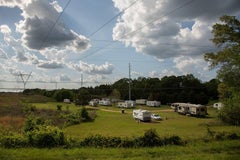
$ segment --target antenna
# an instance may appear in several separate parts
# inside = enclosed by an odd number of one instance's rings
[[[129,100],[131,100],[131,66],[129,61]]]
[[[32,73],[31,71],[30,74],[24,74],[20,72],[20,73],[16,75],[19,76],[21,79],[23,83],[24,87],[23,89],[25,90],[26,86],[27,83]]]

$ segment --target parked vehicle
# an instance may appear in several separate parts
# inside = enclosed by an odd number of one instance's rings
[[[152,119],[157,120],[162,120],[162,117],[160,115],[156,114],[152,114],[151,117]]]
[[[137,120],[144,121],[144,122],[151,121],[151,112],[147,110],[146,110],[136,109],[138,110],[133,110],[133,118]]]
[[[197,104],[183,103],[172,103],[171,107],[174,111],[179,113],[180,114],[186,115],[197,116],[197,117],[200,116],[206,116],[207,114],[207,107],[204,105]]]

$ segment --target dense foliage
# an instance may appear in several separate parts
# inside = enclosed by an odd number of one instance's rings
[[[240,80],[239,82],[240,76],[240,21],[234,16],[229,16],[225,15],[220,18],[221,23],[217,23],[211,28],[213,28],[212,32],[214,36],[212,40],[213,43],[218,46],[221,47],[219,52],[213,53],[206,53],[205,56],[206,61],[210,62],[210,67],[214,68],[219,67],[218,73],[218,77],[222,83],[219,86],[220,99],[224,102],[224,106],[220,112],[220,118],[224,121],[231,124],[240,125],[240,115],[239,117],[240,109]]]
[[[187,102],[199,104],[207,104],[211,100],[218,100],[218,94],[217,87],[220,81],[213,79],[208,82],[202,82],[190,74],[189,75],[179,76],[166,76],[160,79],[158,78],[150,78],[140,77],[136,79],[131,80],[131,100],[140,99],[157,100],[164,104],[176,102]],[[94,87],[89,87],[77,89],[70,90],[64,89],[52,91],[40,91],[35,89],[24,91],[33,93],[31,92],[37,91],[37,94],[42,94],[46,96],[53,97],[58,101],[61,101],[65,98],[73,99],[77,105],[85,105],[93,98],[105,98],[107,97],[115,99],[121,99],[125,100],[129,99],[129,78],[124,78],[117,81],[111,85],[101,85]]]

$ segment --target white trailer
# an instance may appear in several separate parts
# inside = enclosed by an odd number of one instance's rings
[[[158,107],[162,104],[161,103],[160,101],[147,101],[146,104],[147,106],[154,107]]]
[[[151,121],[151,112],[147,110],[146,110],[136,109],[138,110],[133,110],[133,118],[137,120],[139,120],[145,122]]]
[[[173,110],[179,113],[180,114],[188,115],[197,116],[206,116],[207,114],[207,107],[204,105],[197,104],[183,103],[173,103],[171,106],[171,108],[175,109]]]
[[[118,107],[121,108],[134,108],[135,106],[135,101],[126,101],[124,102],[118,102]]]
[[[147,100],[145,99],[136,99],[136,104],[142,105],[146,105]]]
[[[213,106],[213,108],[215,108],[219,110],[223,107],[223,104],[220,102],[216,103],[214,103]]]

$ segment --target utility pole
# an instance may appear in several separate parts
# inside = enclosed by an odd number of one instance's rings
[[[131,66],[129,61],[129,100],[131,100]]]
[[[83,74],[81,72],[81,89],[83,86]]]
[[[17,76],[19,76],[21,79],[23,83],[24,87],[23,89],[25,90],[26,86],[27,83],[32,73],[31,71],[30,74],[24,74],[20,72]]]

